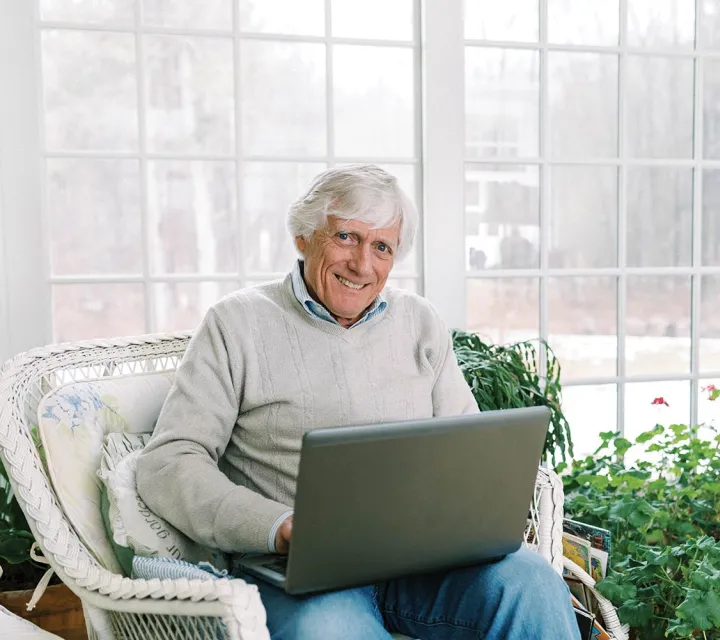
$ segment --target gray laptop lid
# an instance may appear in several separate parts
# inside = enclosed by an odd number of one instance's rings
[[[395,577],[480,562],[515,551],[521,543],[550,416],[548,408],[538,407],[408,422],[314,430],[304,436],[298,482],[292,540],[285,589],[293,594],[372,583]]]

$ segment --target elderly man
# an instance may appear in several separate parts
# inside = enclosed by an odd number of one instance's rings
[[[417,225],[416,212],[394,177],[374,165],[335,168],[320,174],[289,211],[288,226],[301,257],[285,280],[238,291],[217,302],[208,312],[189,345],[150,442],[139,461],[137,471],[139,493],[151,508],[199,543],[231,553],[270,552],[287,553],[292,537],[292,516],[302,435],[313,428],[454,415],[479,411],[453,354],[450,335],[434,308],[423,297],[384,286],[395,262],[410,251]],[[257,582],[268,616],[268,624],[273,640],[387,640],[394,631],[418,638],[516,640],[580,638],[565,584],[544,559],[524,549],[495,563],[312,596],[293,597],[268,584]]]

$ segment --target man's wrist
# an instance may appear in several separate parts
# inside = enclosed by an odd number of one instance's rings
[[[268,549],[270,553],[277,553],[277,551],[275,543],[278,530],[284,521],[294,513],[294,509],[290,509],[280,515],[271,528],[268,538]]]

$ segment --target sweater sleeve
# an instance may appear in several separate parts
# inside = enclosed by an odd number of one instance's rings
[[[244,487],[234,484],[218,467],[236,424],[243,392],[244,370],[242,358],[237,356],[224,328],[215,311],[211,308],[190,342],[169,394],[161,411],[153,436],[137,462],[137,485],[140,496],[151,509],[198,543],[227,552],[268,552],[268,535],[279,516],[288,510],[288,506],[270,500]]]
[[[435,417],[452,416],[480,412],[477,403],[463,375],[456,358],[452,345],[452,337],[443,323],[440,344],[437,375],[432,391],[433,413]]]

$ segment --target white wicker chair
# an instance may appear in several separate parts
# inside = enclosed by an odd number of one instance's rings
[[[63,581],[83,601],[90,640],[139,640],[191,638],[221,638],[231,640],[259,640],[268,638],[265,611],[255,587],[237,579],[207,580],[133,580],[111,572],[102,567],[81,541],[62,509],[35,445],[33,427],[38,421],[38,406],[43,397],[54,389],[69,383],[176,370],[191,334],[179,333],[56,345],[22,354],[7,362],[0,372],[0,453],[20,504],[47,560]],[[560,574],[563,565],[562,548],[563,485],[552,471],[539,469],[525,543],[546,558]]]

